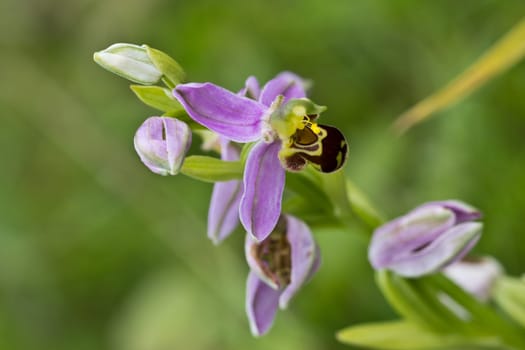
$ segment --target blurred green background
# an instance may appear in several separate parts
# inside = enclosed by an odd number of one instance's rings
[[[92,61],[92,54],[116,42],[146,43],[175,57],[186,69],[191,81],[211,81],[237,91],[251,73],[264,82],[282,70],[291,70],[314,81],[312,100],[329,107],[322,120],[342,129],[352,144],[346,172],[390,219],[427,200],[458,198],[477,206],[485,213],[485,233],[475,252],[497,256],[512,275],[525,272],[525,243],[523,224],[525,201],[525,69],[523,62],[455,106],[398,138],[388,129],[396,116],[462,71],[525,14],[523,0],[406,0],[262,1],[72,0],[1,0],[0,5],[0,135],[2,167],[0,185],[0,349],[46,350],[79,349],[152,350],[181,349],[346,349],[335,341],[334,332],[350,324],[395,318],[375,286],[366,255],[366,242],[355,232],[316,231],[324,260],[321,270],[285,312],[280,312],[271,334],[261,339],[252,339],[244,313],[244,284],[248,269],[244,261],[243,235],[240,231],[219,247],[213,247],[205,236],[207,207],[212,186],[180,176],[165,178],[149,173],[135,155],[131,141],[137,127],[154,112],[134,98],[126,81],[103,70]]]

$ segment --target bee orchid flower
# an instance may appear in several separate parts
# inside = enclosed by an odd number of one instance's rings
[[[246,310],[253,335],[259,336],[265,334],[272,326],[278,308],[285,309],[291,299],[297,292],[315,273],[318,269],[320,264],[320,256],[319,249],[313,238],[311,231],[306,224],[293,216],[283,215],[275,228],[269,236],[261,242],[256,242],[251,236],[247,235],[245,247],[246,258],[251,270],[247,279],[246,302]]]
[[[344,136],[337,128],[317,124],[317,117],[326,108],[316,105],[306,98],[305,85],[302,79],[290,72],[284,72],[269,81],[261,90],[255,78],[249,78],[242,94],[236,94],[211,83],[197,83],[179,84],[173,91],[174,96],[184,107],[190,117],[207,128],[232,141],[244,143],[255,142],[247,157],[243,180],[243,193],[240,204],[239,217],[244,227],[257,241],[262,241],[272,232],[280,216],[282,196],[285,180],[285,170],[298,171],[311,164],[322,172],[332,172],[338,170],[345,161],[348,147]]]

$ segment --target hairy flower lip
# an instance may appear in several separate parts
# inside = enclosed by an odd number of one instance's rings
[[[470,251],[480,238],[482,227],[481,223],[471,221],[482,216],[476,209],[458,201],[439,201],[424,204],[416,208],[405,215],[391,221],[376,229],[372,238],[369,249],[369,259],[374,269],[390,269],[401,275],[408,277],[416,277],[437,271],[463,257]]]

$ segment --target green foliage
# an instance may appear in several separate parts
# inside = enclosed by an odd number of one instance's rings
[[[494,297],[499,306],[511,317],[525,328],[525,281],[519,279],[508,277],[504,277],[497,281],[494,293]]]
[[[422,345],[428,341],[424,348],[433,348],[441,338],[443,344],[466,345],[496,345],[500,348],[517,349],[525,347],[525,334],[522,329],[511,323],[499,314],[489,305],[480,302],[442,275],[438,274],[415,279],[407,279],[388,271],[378,271],[377,276],[377,281],[383,293],[391,305],[405,320],[402,326],[389,324],[387,335],[396,327],[423,328],[425,336],[421,339]],[[357,331],[351,327],[347,330],[345,339],[347,343],[356,336],[358,340],[369,334],[367,326],[358,327]],[[380,342],[376,348],[383,348]],[[369,346],[374,347],[373,342]]]
[[[130,88],[141,101],[145,104],[160,111],[165,112],[170,115],[174,115],[184,113],[184,109],[180,103],[172,97],[171,90],[157,86],[153,86],[131,85]]]
[[[444,335],[433,332],[418,325],[407,321],[393,321],[389,322],[366,324],[349,327],[337,333],[337,339],[342,342],[351,345],[360,346],[368,348],[390,350],[412,350],[449,349],[472,349],[479,345],[485,348],[500,349],[501,345],[496,338],[493,339],[489,338],[471,339],[456,335]]]
[[[159,50],[150,47],[146,45],[144,46],[149,57],[158,70],[161,71],[168,80],[170,87],[173,87],[180,83],[185,81],[185,73],[181,66],[171,57],[165,53]]]

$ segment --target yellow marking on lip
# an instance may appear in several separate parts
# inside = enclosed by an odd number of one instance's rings
[[[321,128],[316,124],[318,123],[311,123],[310,125],[310,129],[315,133],[319,135],[321,132]]]

